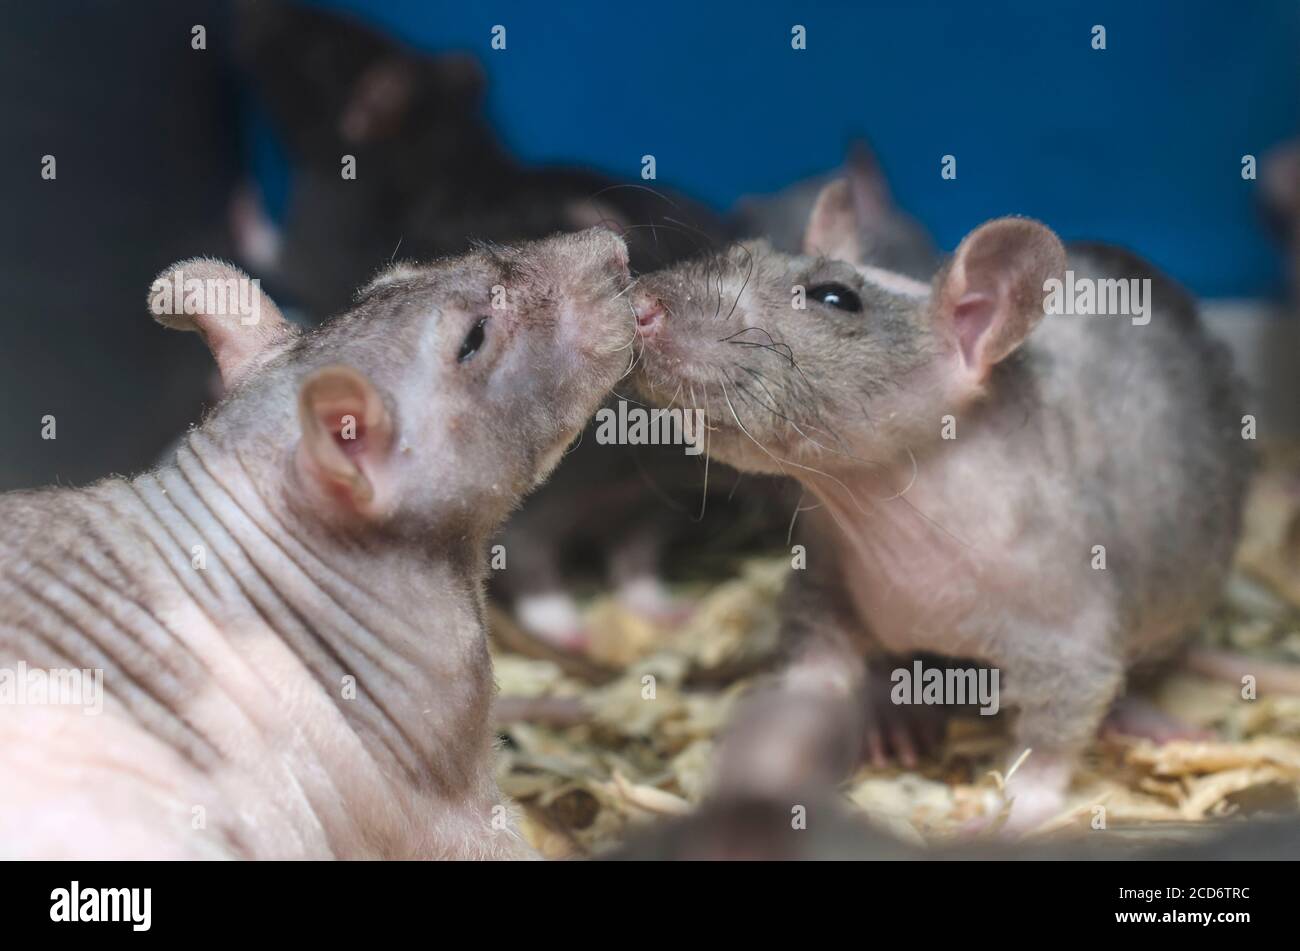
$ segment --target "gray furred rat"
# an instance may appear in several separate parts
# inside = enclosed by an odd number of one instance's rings
[[[1191,298],[1135,256],[1100,246],[1064,247],[1049,229],[1035,221],[1004,217],[973,230],[930,285],[852,262],[858,260],[856,209],[846,186],[838,181],[824,190],[810,219],[803,256],[780,255],[761,243],[737,244],[724,261],[695,262],[645,277],[634,294],[642,343],[637,385],[660,406],[683,394],[708,410],[710,453],[740,469],[793,476],[818,503],[803,522],[809,567],[792,573],[783,618],[792,656],[775,692],[754,701],[750,722],[788,752],[783,761],[769,749],[744,761],[750,782],[777,787],[836,757],[852,755],[866,656],[880,650],[968,657],[1000,671],[1002,705],[1019,707],[1015,751],[1034,750],[1013,778],[1013,824],[1023,828],[1057,808],[1077,758],[1138,661],[1170,651],[1215,599],[1233,553],[1250,462],[1227,355],[1203,335]],[[1145,324],[1124,316],[1044,316],[1049,280],[1068,278],[1067,268],[1080,280],[1148,280]],[[720,769],[724,780],[738,767],[724,745]]]
[[[529,855],[493,777],[492,674],[486,641],[483,596],[488,541],[520,497],[544,477],[627,366],[633,321],[623,292],[629,280],[625,243],[607,230],[596,229],[521,246],[487,250],[425,266],[398,265],[369,284],[349,313],[303,335],[242,274],[211,259],[182,262],[156,281],[149,305],[161,323],[201,333],[217,361],[228,395],[184,440],[172,462],[132,479],[113,478],[81,490],[53,489],[0,495],[0,667],[10,671],[102,671],[102,708],[47,702],[0,705],[0,854],[10,857],[151,858],[507,857]]]

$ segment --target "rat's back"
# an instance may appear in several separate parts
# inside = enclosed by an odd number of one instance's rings
[[[1061,300],[1066,313],[1048,313],[1025,345],[1023,365],[1033,369],[1028,385],[1040,393],[1046,439],[1060,448],[1055,464],[1075,470],[1071,481],[1105,551],[1104,562],[1120,592],[1133,654],[1145,653],[1177,635],[1209,605],[1226,575],[1237,536],[1251,453],[1244,438],[1240,395],[1226,349],[1206,335],[1190,294],[1138,256],[1105,244],[1071,244]],[[1094,293],[1094,314],[1081,314],[1085,307],[1087,293]]]

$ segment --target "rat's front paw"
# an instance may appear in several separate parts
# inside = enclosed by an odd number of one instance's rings
[[[658,625],[675,626],[685,622],[694,611],[691,605],[676,598],[658,577],[647,575],[626,580],[619,585],[617,595],[620,604],[630,612]]]
[[[519,598],[515,606],[516,617],[520,625],[528,634],[557,648],[574,653],[586,651],[591,639],[574,598],[562,592],[549,592],[544,594],[528,595]]]

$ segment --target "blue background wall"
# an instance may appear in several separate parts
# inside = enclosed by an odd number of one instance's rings
[[[931,0],[712,3],[657,0],[648,3],[434,2],[427,0],[314,0],[317,6],[350,12],[427,50],[462,49],[477,52],[489,75],[489,114],[505,140],[526,159],[585,163],[621,177],[636,177],[643,153],[656,155],[659,179],[723,209],[741,194],[769,191],[838,164],[851,136],[870,136],[901,204],[925,222],[949,250],[979,221],[1006,213],[1032,214],[1069,237],[1096,237],[1128,244],[1206,296],[1271,294],[1281,283],[1279,258],[1262,229],[1252,199],[1255,183],[1241,180],[1241,159],[1300,132],[1300,2],[1296,0],[1090,0],[987,0],[977,3]],[[790,27],[797,22],[808,27],[808,50],[791,50]],[[507,51],[490,50],[490,29],[499,22],[509,31]],[[957,156],[957,180],[940,180],[940,156]],[[1107,27],[1107,50],[1090,49],[1092,24]]]

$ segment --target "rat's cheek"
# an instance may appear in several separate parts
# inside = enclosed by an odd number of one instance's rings
[[[632,359],[631,347],[606,339],[584,341],[571,347],[560,346],[554,351],[546,355],[544,366],[539,368],[539,382],[550,393],[550,403],[558,413],[594,411],[594,402],[602,398],[626,370]]]
[[[554,361],[565,369],[574,372],[626,362],[635,338],[630,316],[625,315],[623,320],[618,320],[615,315],[607,310],[605,314],[593,315],[600,317],[582,323],[567,325],[563,334],[558,335],[556,352],[553,356]]]
[[[476,412],[466,411],[448,414],[443,432],[426,445],[426,451],[418,465],[421,479],[447,492],[450,500],[470,513],[477,507],[484,512],[495,511],[498,506],[507,505],[530,486],[533,447],[539,443],[534,422],[530,418],[515,416],[504,426],[486,424],[482,410]]]
[[[940,351],[930,360],[899,375],[900,382],[895,392],[911,394],[912,398],[905,401],[910,409],[915,409],[918,403],[931,410],[942,409],[943,413],[956,412],[967,407],[982,397],[986,388],[971,375],[957,349]]]
[[[480,413],[487,413],[489,418],[504,420],[514,420],[526,417],[536,407],[549,405],[554,387],[554,379],[559,371],[555,361],[555,354],[551,345],[543,343],[515,349],[495,367],[484,390],[475,403]]]

